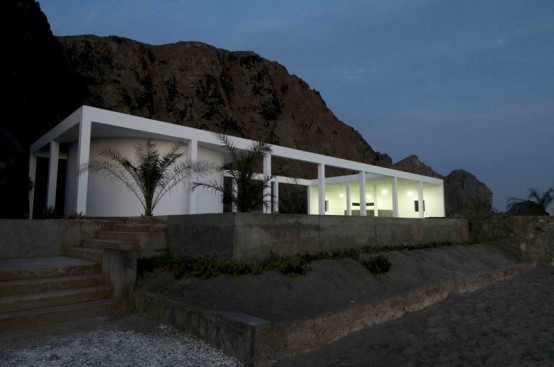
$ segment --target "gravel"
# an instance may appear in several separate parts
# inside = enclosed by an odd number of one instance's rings
[[[72,332],[61,335],[51,335],[47,331],[38,336],[20,337],[19,341],[9,340],[1,340],[0,366],[31,366],[35,367],[58,366],[205,366],[233,367],[242,366],[240,362],[203,342],[189,335],[181,333],[171,327],[163,325],[150,325],[150,321],[141,316],[133,315],[115,322],[108,322],[94,330],[90,330],[82,332]]]

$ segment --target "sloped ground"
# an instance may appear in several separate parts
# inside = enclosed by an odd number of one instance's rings
[[[154,278],[148,279],[140,284],[143,290],[177,299],[197,308],[214,311],[227,311],[244,313],[274,322],[284,322],[304,319],[318,314],[337,311],[366,304],[378,303],[383,300],[403,293],[427,288],[464,277],[484,274],[518,263],[494,246],[480,245],[457,246],[411,251],[384,252],[392,264],[391,270],[385,275],[373,275],[357,260],[350,258],[315,261],[310,264],[312,270],[305,275],[291,278],[273,270],[259,275],[250,275],[234,277],[225,275],[210,279],[186,278],[176,281],[170,274],[164,273],[159,274]]]
[[[544,267],[471,293],[452,295],[444,301],[417,312],[410,313],[401,318],[351,334],[335,342],[310,353],[294,358],[280,361],[276,366],[428,366],[554,366],[554,267]]]

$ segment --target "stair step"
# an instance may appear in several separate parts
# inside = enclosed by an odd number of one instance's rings
[[[136,241],[139,236],[149,236],[153,232],[145,231],[97,231],[95,236],[99,239],[108,240],[131,241]]]
[[[149,224],[129,223],[117,224],[112,224],[111,231],[120,232],[158,232],[167,230],[167,224],[155,224],[157,223]]]
[[[0,260],[0,281],[5,281],[23,279],[28,279],[44,277],[49,277],[69,275],[78,275],[99,273],[101,269],[98,263],[85,260],[68,257],[41,257],[43,258],[19,259],[4,259]]]
[[[11,296],[0,298],[0,313],[5,313],[47,307],[56,306],[64,304],[80,303],[99,300],[108,298],[112,296],[112,287],[107,285],[93,287],[70,289]]]
[[[82,246],[88,248],[100,249],[105,248],[111,248],[129,250],[136,250],[138,246],[128,241],[114,240],[104,239],[91,239],[82,241]]]
[[[89,275],[78,275],[44,278],[26,279],[0,282],[0,297],[12,296],[32,293],[54,291],[73,288],[85,288],[99,286],[105,284],[106,280],[104,276],[99,274],[93,274]]]
[[[0,330],[5,331],[27,328],[42,325],[102,316],[113,315],[121,312],[121,304],[113,299],[104,300],[57,306],[52,307],[29,310],[6,313],[0,314]]]
[[[73,257],[100,263],[102,260],[102,249],[93,248],[79,247],[74,248],[68,248],[66,251],[66,256]]]

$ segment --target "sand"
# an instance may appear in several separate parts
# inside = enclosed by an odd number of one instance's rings
[[[554,267],[541,268],[468,294],[450,296],[444,301],[417,312],[410,313],[401,318],[354,333],[317,350],[294,358],[281,361],[274,366],[499,366],[554,366]]]
[[[477,244],[464,246],[452,246],[412,251],[395,251],[385,253],[393,265],[387,275],[375,275],[369,272],[358,259],[347,258],[315,261],[310,264],[312,270],[305,275],[294,278],[288,277],[276,271],[269,271],[259,275],[245,275],[236,277],[225,275],[210,279],[186,278],[176,281],[168,274],[159,274],[156,278],[141,282],[140,286],[144,290],[159,294],[205,310],[239,312],[274,322],[286,322],[305,319],[323,313],[343,310],[347,308],[379,303],[383,300],[408,292],[426,288],[465,277],[488,273],[517,263],[517,261],[492,245]],[[370,254],[361,257],[368,259]]]

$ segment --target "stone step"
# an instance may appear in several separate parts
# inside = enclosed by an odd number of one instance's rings
[[[29,279],[45,277],[49,277],[71,275],[79,275],[99,273],[101,270],[100,264],[91,261],[67,257],[41,257],[43,258],[19,259],[0,259],[0,281],[6,281],[22,279]]]
[[[5,331],[27,328],[54,323],[58,323],[102,316],[114,315],[121,312],[121,304],[113,299],[106,299],[97,301],[58,306],[0,314],[0,330]]]
[[[102,250],[96,248],[78,247],[73,248],[68,248],[65,252],[66,256],[92,261],[96,262],[101,263],[102,259]]]
[[[81,240],[82,247],[89,248],[98,249],[109,248],[129,250],[137,250],[137,245],[131,242],[127,241],[116,240],[106,239],[90,239],[88,240]]]
[[[66,304],[89,302],[109,298],[113,295],[112,287],[107,285],[103,285],[93,287],[69,289],[45,292],[34,293],[4,297],[0,298],[0,313],[12,312],[39,308],[56,306]]]
[[[92,274],[88,275],[77,275],[54,277],[16,280],[0,282],[0,297],[14,296],[17,295],[33,293],[54,291],[75,288],[85,288],[98,286],[106,284],[106,278],[100,274]]]
[[[151,236],[154,232],[142,231],[97,231],[96,236],[99,239],[109,240],[128,241],[136,241],[142,237],[147,237]]]
[[[167,225],[159,223],[159,224],[154,223],[152,224],[128,223],[115,223],[111,225],[111,231],[122,232],[159,232],[167,230]]]

